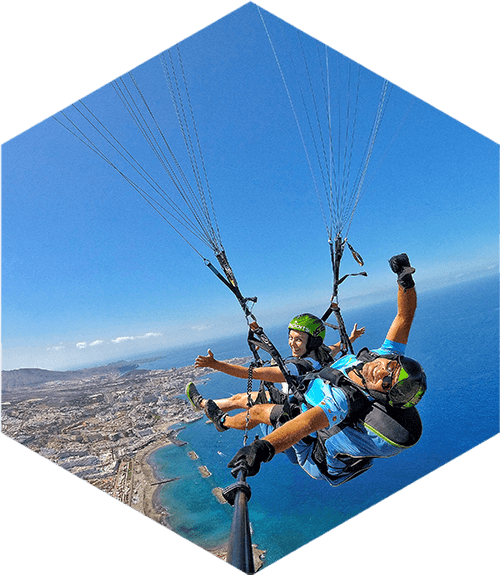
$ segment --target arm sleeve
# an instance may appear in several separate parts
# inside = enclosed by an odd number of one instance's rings
[[[313,406],[319,406],[323,411],[328,419],[329,427],[337,425],[347,417],[348,407],[348,401],[344,392],[340,389],[331,386],[326,382],[319,378],[313,381],[305,395],[306,400]]]
[[[406,344],[399,343],[388,339],[385,340],[381,347],[370,351],[372,351],[381,355],[396,353],[397,354],[404,355],[406,350]]]

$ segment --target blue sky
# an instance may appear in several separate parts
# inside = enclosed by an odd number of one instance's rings
[[[3,145],[3,203],[2,318],[3,368],[36,367],[63,369],[104,362],[140,353],[245,332],[245,321],[235,297],[203,266],[203,261],[118,174],[50,117]],[[248,4],[179,44],[222,240],[244,296],[259,296],[255,312],[264,327],[281,323],[305,309],[321,314],[329,303],[331,274],[326,231],[312,178],[289,100],[256,6]],[[368,278],[350,280],[342,286],[341,301],[350,306],[392,295],[393,281],[385,261],[392,255],[406,250],[418,271],[419,289],[427,289],[497,270],[498,147],[494,142],[395,86],[388,101],[366,177],[367,185],[353,220],[348,239],[365,259]],[[146,168],[161,177],[158,163],[109,84],[83,99],[89,108]],[[185,172],[189,167],[158,56],[133,72]],[[305,140],[307,128],[293,71],[297,68],[302,90],[308,91],[300,48],[292,29],[283,34],[275,18],[263,12]],[[352,173],[367,142],[382,84],[381,77],[362,69]],[[341,90],[339,121],[343,130],[348,113],[353,114],[355,88],[347,95],[347,68],[341,59],[342,81],[331,91]],[[316,43],[302,36],[310,73],[317,88],[321,70],[316,64]],[[343,273],[360,271],[346,252]],[[212,252],[194,241],[203,256],[215,261]],[[311,141],[305,142],[313,165],[315,159]],[[337,55],[329,54],[332,79]],[[66,112],[75,122],[79,115],[69,107]],[[87,123],[83,130],[91,139],[95,138]],[[168,194],[175,188],[165,179]]]

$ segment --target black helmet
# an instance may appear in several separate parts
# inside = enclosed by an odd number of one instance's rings
[[[408,357],[397,354],[378,354],[370,351],[364,347],[357,355],[357,359],[362,361],[363,365],[379,358],[398,361],[401,369],[397,380],[387,392],[367,389],[368,393],[376,399],[393,407],[403,409],[414,407],[422,398],[427,388],[425,372],[418,362]],[[360,369],[356,371],[361,375]]]
[[[421,366],[418,362],[410,358],[401,355],[396,357],[399,363],[401,368],[398,379],[387,393],[387,397],[389,405],[403,409],[415,406],[422,398],[427,388],[426,379],[426,375]]]

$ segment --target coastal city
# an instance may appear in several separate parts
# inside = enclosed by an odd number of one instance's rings
[[[168,528],[168,512],[159,504],[155,494],[160,486],[175,479],[160,480],[148,462],[148,456],[157,449],[169,444],[183,444],[176,437],[184,425],[206,416],[193,410],[183,394],[188,381],[201,381],[213,370],[191,366],[158,370],[138,369],[138,363],[121,362],[104,367],[72,372],[52,372],[44,370],[18,370],[2,372],[2,432],[11,438]],[[222,505],[225,501],[220,495],[220,488],[215,488],[213,494]],[[209,477],[210,471],[204,466],[199,466],[201,477]],[[236,358],[228,361],[242,365],[250,358]],[[224,559],[224,550],[213,550],[215,554]],[[198,455],[190,450],[189,457],[195,461]]]

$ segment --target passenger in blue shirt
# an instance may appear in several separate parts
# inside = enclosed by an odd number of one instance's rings
[[[419,402],[426,390],[426,376],[420,364],[404,355],[417,304],[415,285],[412,275],[415,271],[405,253],[389,259],[390,267],[398,276],[398,309],[382,347],[372,351],[362,350],[357,356],[347,355],[333,363],[327,377],[310,378],[303,392],[300,415],[277,427],[264,437],[240,449],[228,465],[235,476],[242,467],[250,477],[258,472],[262,462],[270,461],[275,453],[285,452],[292,462],[300,465],[311,477],[328,481],[334,486],[367,469],[373,457],[391,457],[418,441],[420,420],[414,406]],[[363,404],[363,418],[353,406]],[[387,431],[387,420],[398,423]],[[399,435],[390,435],[396,426]],[[380,417],[386,426],[380,427]],[[340,385],[330,385],[333,380]]]

